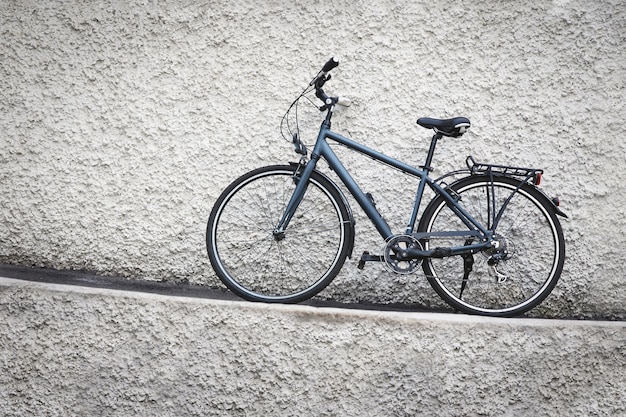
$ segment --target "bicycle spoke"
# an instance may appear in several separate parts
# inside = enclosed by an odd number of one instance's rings
[[[247,299],[267,301],[295,301],[310,297],[327,285],[338,272],[347,255],[346,232],[351,225],[342,199],[329,182],[317,174],[313,175],[302,200],[296,210],[283,236],[274,237],[274,229],[281,218],[295,188],[293,177],[295,166],[279,166],[255,170],[241,178],[225,191],[212,212],[207,229],[207,245],[212,263],[221,280],[233,291]]]
[[[514,180],[500,179],[492,181],[470,178],[465,186],[459,186],[456,191],[460,197],[460,203],[470,215],[482,222],[489,221],[491,212],[499,213],[509,197],[514,193],[501,215],[495,233],[503,252],[495,260],[491,260],[496,252],[489,249],[475,255],[472,271],[464,282],[464,264],[461,256],[439,259],[431,259],[423,263],[425,272],[432,277],[431,284],[443,298],[467,312],[478,312],[482,314],[507,315],[532,308],[548,294],[558,278],[563,261],[561,253],[557,252],[557,237],[557,225],[549,217],[546,210],[530,192],[519,190]],[[424,231],[445,231],[462,230],[465,226],[442,199],[429,209],[423,224],[427,224]],[[426,246],[459,246],[464,243],[451,239],[439,239],[435,242],[429,242]]]

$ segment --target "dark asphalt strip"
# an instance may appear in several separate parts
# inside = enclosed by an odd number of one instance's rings
[[[152,293],[164,295],[236,301],[243,301],[226,289],[205,287],[197,285],[164,281],[165,282],[130,279],[119,277],[98,275],[87,271],[59,270],[44,268],[36,268],[4,264],[0,264],[0,276],[10,278],[34,282],[48,283],[118,290],[125,291]],[[300,304],[318,307],[326,307],[350,309],[417,312],[451,312],[447,311],[427,309],[418,305],[393,304],[353,303],[343,303],[334,301],[313,299]]]

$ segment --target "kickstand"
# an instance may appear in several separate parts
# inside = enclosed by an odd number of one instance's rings
[[[464,263],[464,273],[460,291],[458,299],[462,299],[462,295],[466,287],[469,278],[469,274],[473,271],[474,258],[471,253],[462,255]]]

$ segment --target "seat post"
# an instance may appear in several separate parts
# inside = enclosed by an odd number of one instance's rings
[[[435,150],[437,142],[442,136],[442,134],[441,133],[437,133],[432,137],[430,147],[427,156],[426,160],[425,165],[419,167],[429,172],[431,172],[433,169],[431,165]]]

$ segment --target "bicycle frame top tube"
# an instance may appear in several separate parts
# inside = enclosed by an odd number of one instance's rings
[[[425,167],[421,169],[417,168],[370,148],[344,136],[330,130],[330,118],[333,114],[330,109],[320,129],[314,148],[311,153],[311,159],[301,174],[300,179],[283,217],[279,223],[275,233],[285,230],[286,226],[293,215],[306,189],[309,177],[320,157],[324,159],[341,180],[371,221],[383,239],[387,239],[394,235],[387,223],[382,217],[370,199],[361,189],[343,165],[326,140],[332,140],[355,151],[410,175],[421,179],[417,190],[412,213],[407,226],[407,233],[411,233],[414,229],[417,215],[426,184],[436,193],[441,195],[448,202],[459,217],[470,229],[479,230],[485,236],[489,234],[488,230],[461,207],[440,185],[436,183],[428,176],[429,168]],[[429,155],[429,160],[432,156],[432,146]]]

